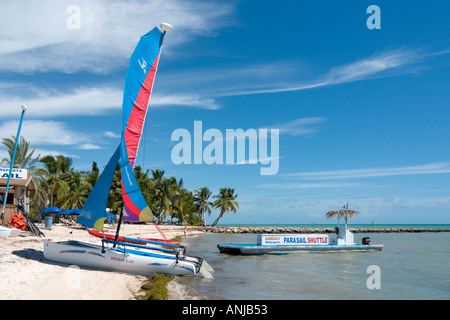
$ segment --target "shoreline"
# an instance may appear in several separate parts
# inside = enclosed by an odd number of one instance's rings
[[[249,226],[229,227],[188,227],[192,230],[200,231],[206,233],[281,233],[336,233],[335,228],[333,227],[268,227],[253,227]],[[411,233],[430,232],[450,232],[450,228],[419,228],[399,227],[379,228],[375,227],[371,228],[356,228],[348,227],[349,230],[354,233],[402,233],[407,232]]]
[[[228,226],[220,226],[218,227],[188,227],[192,230],[200,231],[206,233],[235,233],[239,234],[248,233],[253,233],[257,234],[262,233],[275,233],[279,234],[284,233],[335,233],[335,227],[279,227],[271,226],[263,227],[241,226],[232,227]],[[434,232],[450,232],[450,228],[424,228],[402,227],[358,228],[349,227],[349,230],[354,233],[411,233]]]

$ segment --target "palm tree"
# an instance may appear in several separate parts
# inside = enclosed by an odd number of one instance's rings
[[[51,155],[47,155],[39,160],[39,162],[43,163],[45,167],[46,173],[46,177],[47,189],[50,196],[49,203],[52,207],[57,201],[58,203],[58,198],[62,197],[69,188],[68,182],[70,181],[71,174],[70,174],[72,159],[61,155],[55,157]]]
[[[70,157],[66,157],[62,155],[53,156],[51,155],[47,155],[39,160],[39,162],[43,163],[49,173],[50,174],[54,174],[59,176],[62,177],[65,175],[69,174],[69,172],[72,167],[72,160]]]
[[[236,208],[240,208],[239,207],[238,203],[234,200],[237,198],[237,193],[235,196],[234,191],[236,190],[229,188],[221,188],[219,191],[219,195],[213,197],[218,199],[214,201],[213,205],[215,209],[220,207],[220,212],[219,216],[214,222],[212,225],[213,227],[217,225],[218,222],[222,216],[230,211],[231,211],[236,214]]]
[[[109,194],[108,203],[107,205],[113,212],[118,213],[119,209],[122,208],[123,204],[122,195],[122,191],[121,174],[120,165],[119,163],[116,167],[115,172],[113,177]]]
[[[57,168],[59,177],[63,180],[67,182],[70,181],[73,169],[72,164],[73,161],[70,157],[66,157],[62,155],[57,155],[56,158]]]
[[[201,222],[201,217],[197,213],[196,206],[194,202],[194,196],[192,192],[185,189],[181,189],[180,194],[176,200],[172,204],[174,214],[179,220],[182,224],[184,222],[189,225],[199,225]]]
[[[34,194],[30,200],[30,208],[33,208],[34,212],[39,212],[43,208],[45,208],[49,201],[49,196],[47,180],[47,171],[44,169],[39,167],[35,167],[31,172],[35,186],[35,190]]]
[[[90,186],[90,190],[92,190],[98,180],[100,176],[100,172],[97,163],[94,161],[93,160],[92,166],[92,170],[87,172],[84,171],[80,172],[82,174],[84,182],[85,182]]]
[[[58,194],[58,206],[62,209],[69,209],[76,208],[81,209],[83,206],[91,189],[91,187],[89,183],[82,179],[82,174],[71,169],[70,173],[71,177],[69,182],[67,184],[67,188],[61,190],[63,194]]]
[[[206,226],[205,213],[207,212],[210,216],[211,212],[211,207],[213,203],[208,201],[212,193],[207,187],[202,187],[197,190],[195,190],[195,195],[194,199],[195,203],[199,209],[203,219],[203,225]]]
[[[158,218],[157,222],[159,223],[165,218],[167,214],[170,210],[170,187],[169,183],[167,179],[163,179],[156,187],[155,192],[155,197],[158,208],[157,214]]]
[[[158,216],[158,224],[165,218],[169,212],[172,216],[173,210],[173,205],[180,193],[177,181],[173,176],[169,179],[165,178],[161,180],[159,184],[155,185],[155,200],[157,204],[158,208],[157,214]]]
[[[33,158],[33,155],[36,149],[36,146],[30,151],[31,142],[25,140],[24,137],[20,137],[17,147],[13,168],[24,168],[33,166],[38,161],[39,155],[37,158]],[[13,155],[16,139],[15,135],[10,138],[3,138],[2,142],[8,149],[9,158],[5,158],[0,162],[0,166],[5,164],[9,166],[11,164],[11,160]]]
[[[36,164],[39,160],[39,154],[37,157],[33,157],[36,147],[36,146],[30,151],[31,142],[27,141],[22,137],[20,137],[17,147],[13,168],[26,168],[33,178],[35,186],[35,191],[30,199],[31,203],[30,207],[37,211],[48,203],[47,188],[45,184],[46,170],[36,166]],[[11,138],[3,138],[2,142],[8,149],[9,158],[4,158],[0,163],[0,165],[10,165],[14,149],[16,137],[12,136]]]
[[[156,169],[155,170],[151,170],[152,174],[152,180],[157,183],[159,183],[163,178],[165,172],[164,170]]]
[[[164,180],[168,180],[169,184],[169,188],[170,194],[169,196],[170,206],[169,212],[171,216],[171,222],[173,222],[173,216],[177,217],[176,206],[181,200],[181,198],[187,190],[183,188],[183,179],[181,178],[177,181],[178,180],[174,177],[170,177],[170,178]],[[184,217],[181,217],[181,222],[183,218]]]
[[[170,213],[172,221],[175,214],[175,206],[183,186],[183,179],[178,180],[174,177],[164,178],[165,170],[155,169],[155,170],[151,170],[152,176],[147,194],[144,192],[148,203],[152,206],[154,213],[157,218],[157,223],[159,223],[169,215]]]

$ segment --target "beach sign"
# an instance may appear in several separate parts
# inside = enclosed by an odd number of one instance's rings
[[[259,234],[257,238],[257,244],[260,245],[286,246],[309,245],[329,245],[329,236],[326,234],[264,234]]]
[[[21,179],[26,180],[27,178],[27,169],[12,169],[11,179]],[[9,178],[10,170],[9,168],[0,168],[0,178],[5,179]]]

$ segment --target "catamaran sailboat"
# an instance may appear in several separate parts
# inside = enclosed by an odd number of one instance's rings
[[[102,239],[102,245],[98,244],[74,240],[44,243],[44,255],[46,259],[62,263],[98,269],[124,272],[143,275],[152,275],[158,273],[162,273],[170,275],[188,275],[212,278],[211,274],[213,270],[206,261],[199,257],[186,256],[184,247],[165,241],[154,241],[130,238],[134,241],[119,241],[120,224],[124,220],[138,222],[149,221],[153,220],[153,215],[141,191],[134,175],[133,168],[148,108],[148,102],[150,97],[157,68],[164,35],[173,28],[169,24],[163,23],[160,28],[156,27],[142,37],[132,55],[126,76],[123,100],[123,126],[120,145],[112,156],[87,199],[77,222],[90,228],[102,230],[104,224],[107,201],[112,180],[116,167],[119,162],[121,167],[123,207],[120,216],[115,239]]]

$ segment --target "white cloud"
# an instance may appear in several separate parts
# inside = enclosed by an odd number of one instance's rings
[[[102,147],[98,145],[90,143],[84,143],[80,145],[79,144],[78,149],[89,150],[95,150],[102,149]]]
[[[153,107],[178,106],[183,106],[214,110],[220,109],[222,107],[218,104],[217,104],[213,98],[205,97],[201,97],[200,95],[192,94],[166,94],[168,95],[160,94],[154,94],[150,99],[149,104]]]
[[[163,88],[167,87],[178,88],[177,92],[196,92],[199,97],[223,97],[254,94],[273,93],[304,90],[345,83],[414,72],[418,70],[418,62],[434,55],[418,49],[406,49],[400,48],[386,51],[339,66],[334,67],[322,75],[311,76],[311,70],[305,67],[305,62],[282,61],[272,62],[265,64],[258,63],[231,68],[227,66],[214,69],[174,72],[169,75],[165,74],[159,76],[158,85]]]
[[[315,133],[319,130],[318,126],[326,122],[326,118],[322,117],[309,117],[305,118],[301,118],[292,120],[285,123],[281,123],[272,125],[266,128],[280,129],[280,134],[286,134],[295,136],[304,135],[311,135]]]
[[[288,63],[272,63],[266,66],[257,65],[220,72],[220,70],[192,72],[158,76],[158,86],[165,89],[154,92],[150,100],[150,107],[168,107],[173,106],[190,107],[214,110],[220,109],[221,105],[217,102],[214,97],[301,90],[390,75],[396,72],[405,72],[409,68],[404,68],[425,57],[417,51],[393,50],[338,67],[333,68],[326,74],[313,81],[298,85],[291,85],[283,76],[291,77],[300,72],[293,72],[295,65]],[[109,86],[80,87],[64,92],[58,91],[53,88],[45,88],[0,82],[0,106],[5,106],[2,111],[2,116],[8,118],[17,116],[17,110],[13,108],[25,104],[29,106],[28,114],[35,118],[43,118],[76,115],[101,115],[116,110],[120,112],[122,103],[123,89]],[[317,127],[327,119],[319,117],[297,119],[287,123],[279,125],[280,131],[292,135],[302,135],[315,133]],[[21,88],[20,93],[27,86],[30,96],[24,97],[10,89],[15,86]],[[281,74],[275,70],[284,70]],[[215,83],[213,88],[209,83]]]
[[[52,145],[69,146],[67,145],[82,146],[91,143],[91,138],[87,135],[72,130],[68,128],[66,123],[57,121],[27,120],[25,125],[22,128],[20,135],[25,138],[25,140],[32,142],[32,145]],[[0,123],[0,137],[9,137],[17,133],[18,121],[7,121]]]
[[[13,117],[17,116],[20,105],[26,104],[28,107],[27,115],[34,118],[45,118],[72,115],[92,115],[103,114],[105,111],[113,109],[121,110],[122,98],[122,92],[111,88],[79,88],[72,92],[64,93],[47,90],[39,90],[37,95],[29,97],[10,96],[4,93],[0,97],[0,105],[9,107],[2,110],[3,117]],[[17,105],[17,109],[13,108]]]
[[[123,88],[101,87],[88,88],[82,87],[70,92],[55,92],[54,90],[34,89],[38,92],[36,96],[28,97],[10,96],[4,92],[0,94],[0,106],[5,106],[2,110],[2,117],[6,118],[17,117],[20,113],[20,106],[26,104],[28,107],[27,115],[34,118],[44,118],[64,116],[81,115],[86,116],[101,115],[114,110],[121,111],[123,95]],[[191,94],[174,94],[172,95],[152,94],[149,103],[151,107],[159,107],[176,106],[201,108],[214,110],[221,108],[212,98],[205,98]]]
[[[111,131],[107,131],[103,133],[104,135],[105,136],[111,138],[120,138],[120,135],[112,132]]]
[[[422,59],[421,55],[416,51],[400,49],[390,51],[386,52],[342,66],[334,68],[325,76],[325,82],[331,84],[348,82],[361,80],[380,75],[383,71],[391,71],[399,67],[405,66],[416,62]]]
[[[283,175],[303,179],[319,180],[328,179],[347,179],[373,177],[390,176],[406,175],[429,174],[450,173],[450,161],[445,162],[440,162],[414,166],[386,168],[371,168],[357,169],[339,170],[323,171],[309,172],[285,174]]]
[[[62,155],[66,157],[75,158],[79,158],[79,156],[75,154],[64,151],[58,150],[54,150],[42,149],[38,147],[37,147],[35,152],[34,155],[36,156],[40,155],[41,158],[45,156],[50,155],[55,156]]]
[[[128,1],[100,0],[96,1],[80,0],[76,1],[58,0],[44,0],[40,1],[0,1],[0,70],[28,73],[38,71],[59,71],[70,73],[82,70],[101,73],[107,72],[117,67],[117,59],[128,59],[140,37],[161,22],[168,22],[174,25],[174,31],[170,33],[170,41],[166,41],[166,51],[170,52],[172,47],[190,40],[194,35],[215,36],[219,27],[230,23],[228,16],[233,12],[233,7],[227,4],[202,1],[192,1],[170,0]],[[74,4],[80,8],[80,29],[69,29],[66,24],[72,13],[67,13],[67,8]]]
[[[285,73],[280,71],[278,77],[274,77],[272,83],[263,83],[257,82],[252,86],[247,86],[224,92],[220,95],[226,96],[271,93],[294,91],[311,89],[326,86],[381,77],[389,76],[397,73],[402,74],[402,73],[411,72],[412,68],[406,68],[423,59],[428,55],[416,50],[396,49],[377,54],[371,57],[355,61],[342,66],[332,68],[329,72],[310,81],[304,80],[300,82],[298,80],[282,78]]]

